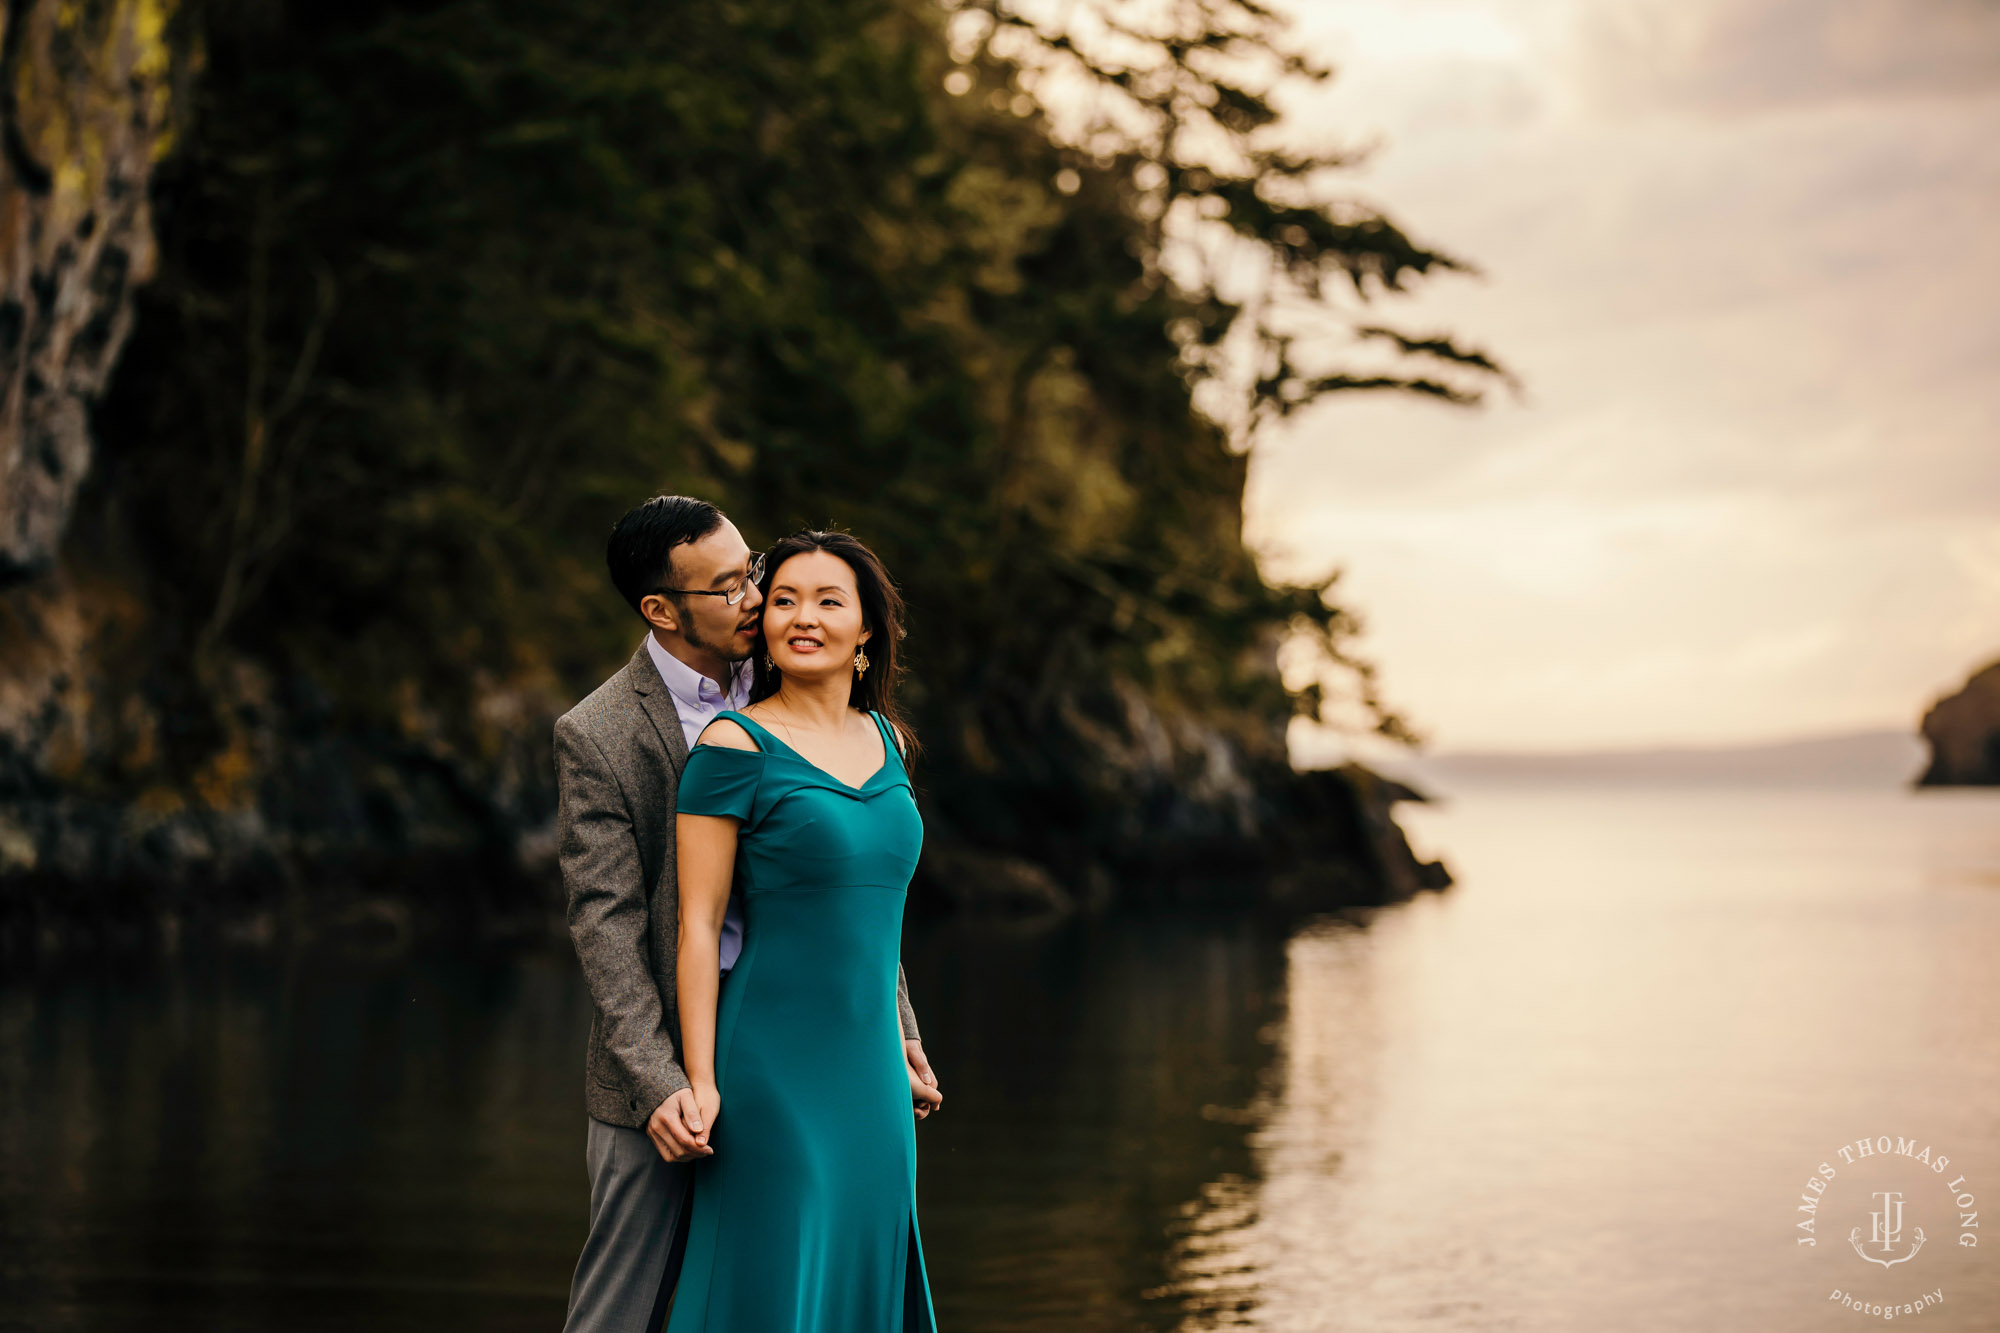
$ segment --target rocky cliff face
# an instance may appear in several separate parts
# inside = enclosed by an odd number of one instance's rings
[[[94,630],[106,613],[52,567],[93,452],[88,419],[132,323],[132,289],[152,272],[155,250],[147,197],[151,169],[167,146],[173,67],[167,40],[170,0],[113,0],[83,6],[57,0],[11,0],[0,13],[0,589],[0,790],[0,873],[17,873],[46,863],[48,852],[89,843],[79,827],[37,828],[29,792],[78,778],[90,769],[87,692]]]
[[[1918,784],[1928,786],[1971,785],[2000,785],[2000,661],[1974,674],[1960,691],[1936,702],[1923,718],[1921,730],[1932,751],[1931,763]]]
[[[83,5],[56,0],[12,0],[0,15],[0,297],[0,582],[49,568],[90,461],[89,408],[103,388],[131,324],[131,286],[149,276],[155,259],[147,187],[153,165],[167,146],[172,64],[166,34],[172,0],[119,0]]]

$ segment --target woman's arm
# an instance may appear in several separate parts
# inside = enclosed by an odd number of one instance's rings
[[[714,1061],[716,1020],[720,978],[719,955],[720,931],[728,901],[739,832],[738,820],[724,816],[677,814],[677,858],[679,889],[679,934],[676,970],[683,1067],[694,1089],[703,1120],[696,1137],[705,1147],[719,1107]]]

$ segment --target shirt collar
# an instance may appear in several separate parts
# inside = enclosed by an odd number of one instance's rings
[[[713,680],[685,664],[664,649],[652,633],[645,635],[646,647],[664,683],[677,700],[698,711],[716,711],[740,706],[747,701],[752,671],[752,662],[747,658],[736,664],[731,676],[731,687],[726,698]]]

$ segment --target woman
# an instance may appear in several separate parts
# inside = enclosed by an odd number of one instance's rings
[[[876,556],[850,535],[810,530],[785,539],[769,553],[762,587],[764,660],[745,710],[722,712],[703,732],[680,778],[677,821],[680,909],[677,980],[684,1061],[700,1114],[697,1137],[711,1152],[697,1164],[686,1247],[666,1333],[934,1333],[935,1322],[916,1224],[914,1121],[941,1103],[939,1092],[908,1073],[895,994],[906,888],[917,861],[923,832],[903,758],[911,739],[893,703],[901,599]],[[733,875],[743,876],[746,945],[726,984],[718,987],[717,943]]]

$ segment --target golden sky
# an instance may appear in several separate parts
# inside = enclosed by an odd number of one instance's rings
[[[1348,185],[1426,240],[1479,263],[1483,279],[1446,278],[1380,312],[1417,331],[1446,328],[1501,355],[1525,382],[1526,395],[1467,412],[1420,402],[1349,398],[1304,413],[1257,444],[1248,505],[1251,537],[1275,575],[1315,575],[1337,565],[1389,698],[1443,749],[1720,743],[1914,724],[1928,702],[2000,650],[2000,0],[1295,0],[1302,38],[1341,67],[1334,85],[1291,104],[1296,133],[1380,146]]]

